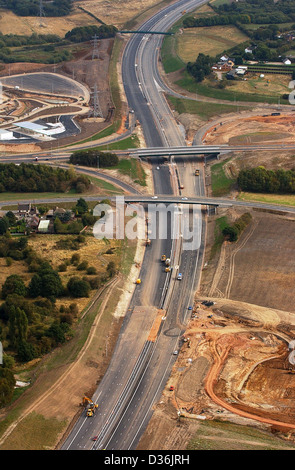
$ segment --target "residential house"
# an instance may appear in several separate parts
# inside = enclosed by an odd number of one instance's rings
[[[40,219],[37,215],[31,215],[33,216],[29,216],[25,217],[26,225],[29,228],[33,231],[37,231],[39,225]]]
[[[19,203],[18,206],[18,215],[21,216],[29,215],[30,212],[32,207],[31,203]]]
[[[235,69],[230,70],[226,75],[226,78],[230,80],[232,80],[236,79],[236,73]]]

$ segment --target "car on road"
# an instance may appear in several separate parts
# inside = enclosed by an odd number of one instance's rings
[[[178,273],[177,278],[177,280],[182,280],[182,273]]]
[[[173,355],[178,355],[178,350],[174,350]]]
[[[159,197],[155,196],[152,196],[152,199],[157,199]]]
[[[182,200],[188,200],[188,198],[186,197],[182,197]]]
[[[98,436],[94,436],[92,439],[92,441],[96,441],[98,438]]]

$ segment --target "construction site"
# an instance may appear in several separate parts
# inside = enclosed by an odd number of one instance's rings
[[[158,449],[159,441],[163,443],[162,449],[186,449],[196,436],[205,446],[212,441],[212,449],[235,449],[257,449],[295,447],[295,408],[294,404],[295,384],[294,341],[295,336],[294,285],[295,278],[293,258],[289,254],[294,248],[294,218],[283,213],[273,214],[252,210],[252,221],[236,244],[223,242],[221,249],[212,259],[210,253],[214,240],[214,217],[208,222],[207,251],[200,288],[196,296],[190,320],[180,345],[179,355],[162,396],[154,410],[154,414],[139,445],[140,449]],[[225,215],[234,219],[239,214],[220,209],[218,217]],[[243,433],[247,433],[259,431],[257,435],[243,444]],[[216,431],[213,425],[216,421],[223,424],[223,430]],[[273,436],[279,439],[270,444]],[[279,245],[280,256],[275,256]],[[235,438],[231,433],[235,428]],[[205,437],[199,435],[205,432]]]
[[[138,447],[145,450],[179,450],[189,448],[197,434],[200,448],[250,449],[295,449],[295,361],[294,254],[295,244],[294,239],[295,218],[283,212],[274,213],[251,210],[252,220],[236,244],[225,242],[212,256],[217,218],[225,216],[234,221],[243,213],[238,209],[219,209],[217,214],[208,219],[205,259],[201,280],[191,311],[191,317],[179,346],[179,354],[160,400],[155,404],[152,417]],[[4,66],[1,72],[4,98],[0,108],[1,133],[0,138],[0,151],[22,152],[26,150],[49,149],[56,138],[64,145],[88,138],[107,126],[112,118],[113,106],[109,86],[108,71],[113,39],[107,39],[89,44],[73,60],[57,65],[16,63]],[[102,337],[100,322],[105,308],[113,299],[111,287],[106,292],[100,313],[95,316],[93,327],[80,355],[70,366],[54,367],[44,373],[39,369],[34,385],[25,395],[28,405],[14,425],[1,438],[1,449],[44,448],[44,443],[35,441],[42,433],[34,433],[23,440],[27,430],[38,425],[37,418],[42,417],[48,427],[54,429],[54,436],[46,448],[58,448],[66,430],[81,412],[82,406],[90,419],[97,407],[90,398],[107,367],[120,329],[122,317],[113,315],[111,327]],[[258,109],[251,111],[251,116],[239,114],[216,118],[201,135],[206,144],[233,144],[253,143],[284,139],[288,142],[294,142],[294,118],[291,112],[272,116],[269,109],[262,111]],[[66,115],[71,122],[73,115],[76,126],[71,135],[62,135],[66,128],[63,120]],[[285,152],[277,165],[293,166],[293,154]],[[267,165],[274,161],[275,156],[261,152],[259,163]],[[38,85],[39,80],[25,80],[35,78],[41,73],[46,80],[42,80],[42,89]],[[248,162],[256,163],[257,155],[248,153]],[[156,331],[162,315],[160,311],[154,326]],[[17,134],[21,138],[33,140],[13,142]],[[232,168],[240,162],[238,157],[231,162]],[[89,0],[86,6],[94,8],[94,2]],[[126,303],[130,292],[125,288]],[[137,272],[133,265],[132,280]],[[141,260],[144,248],[139,247]],[[196,117],[190,115],[190,125]],[[170,270],[168,261],[165,269]]]
[[[64,145],[88,138],[110,125],[114,109],[110,93],[108,77],[108,70],[113,39],[100,40],[94,39],[71,61],[65,62],[58,65],[49,65],[22,63],[10,64],[1,70],[2,96],[2,101],[0,105],[0,123],[1,127],[0,142],[0,150],[5,151],[23,152],[27,150],[36,151]]]

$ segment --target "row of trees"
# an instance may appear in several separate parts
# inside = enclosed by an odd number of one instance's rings
[[[79,42],[90,41],[95,35],[100,39],[110,38],[115,36],[117,30],[116,26],[103,24],[99,26],[92,25],[76,27],[69,31],[65,34],[65,38],[71,41],[77,43]]]
[[[287,170],[280,169],[276,170],[267,170],[263,165],[255,168],[240,170],[237,181],[239,189],[243,191],[270,193],[279,193],[286,194],[295,193],[295,169]]]
[[[247,0],[247,2],[236,2],[220,4],[219,6],[212,5],[212,7],[217,13],[222,15],[235,14],[248,15],[250,19],[251,23],[260,24],[266,24],[287,23],[295,20],[295,3],[291,0],[280,0],[280,2],[273,2],[273,0]]]
[[[39,0],[5,0],[3,7],[7,9],[12,10],[16,15],[23,16],[37,16],[40,11],[40,4]],[[72,8],[72,0],[53,0],[48,2],[44,2],[43,7],[44,12],[47,17],[58,17],[67,15],[71,12]]]
[[[226,239],[232,242],[233,242],[237,241],[239,237],[251,221],[252,217],[250,213],[245,213],[240,217],[232,224],[228,224],[223,228],[222,233],[225,238]]]
[[[251,23],[251,19],[248,15],[236,14],[230,14],[226,15],[217,15],[198,18],[188,17],[183,20],[183,28],[204,27],[209,27],[221,25],[235,25],[239,23],[243,24],[247,24]]]
[[[13,34],[5,34],[0,33],[0,43],[1,49],[4,47],[19,47],[23,46],[44,45],[49,43],[52,44],[59,44],[62,40],[60,37],[54,34],[38,34],[34,33],[29,36]]]
[[[0,164],[0,192],[10,191],[11,192],[65,192],[74,189],[78,192],[82,192],[90,186],[91,182],[86,176],[82,175],[77,176],[75,172],[59,168],[55,168],[45,165],[38,165],[21,163],[19,166],[9,162],[9,164]]]
[[[118,156],[116,154],[109,152],[104,152],[94,149],[85,150],[77,151],[70,156],[70,164],[77,164],[85,166],[95,167],[97,168],[98,166],[103,168],[108,167],[116,166],[119,162]]]

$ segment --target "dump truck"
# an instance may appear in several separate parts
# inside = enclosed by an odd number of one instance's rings
[[[91,399],[85,396],[83,398],[83,403],[81,403],[85,406],[86,404],[86,416],[89,417],[93,417],[97,408],[98,408],[98,405],[94,403]]]
[[[161,261],[166,261],[166,255],[162,255],[161,257]]]
[[[195,169],[195,176],[199,176],[199,173],[200,175],[199,169]]]
[[[165,263],[166,266],[170,266],[170,260],[171,262],[170,258],[166,258]]]
[[[141,279],[137,279],[136,282],[136,284],[141,284]]]
[[[151,240],[148,238],[146,241],[146,246],[150,246],[151,244]]]

